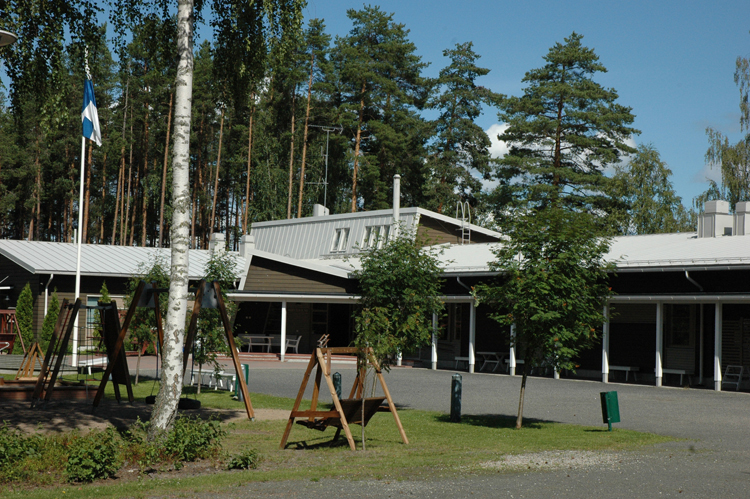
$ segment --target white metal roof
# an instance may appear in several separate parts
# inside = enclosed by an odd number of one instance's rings
[[[697,238],[696,233],[674,233],[632,236],[623,236],[614,238],[606,260],[615,262],[619,271],[638,270],[716,268],[750,266],[750,236],[728,236],[712,238]],[[488,262],[495,259],[492,249],[501,243],[479,243],[462,245],[439,245],[443,252],[438,256],[446,274],[479,274],[489,272]],[[343,269],[356,269],[360,268],[358,258],[352,258],[347,261],[318,259],[309,261],[321,265],[334,266]]]
[[[81,275],[94,275],[128,277],[137,274],[141,264],[148,264],[156,258],[162,259],[168,268],[171,257],[170,249],[127,246],[82,244]],[[8,240],[0,240],[0,253],[30,272],[37,274],[49,274],[74,275],[76,271],[77,253],[77,244],[71,243]],[[189,250],[189,279],[201,279],[205,274],[205,264],[210,258],[210,252],[206,250]],[[245,260],[236,253],[232,252],[236,260],[238,277],[244,268]]]
[[[358,254],[366,233],[366,228],[372,226],[390,226],[392,222],[393,210],[387,209],[371,211],[272,221],[253,223],[251,233],[254,237],[256,249],[266,252],[288,257],[307,260],[316,258]],[[420,217],[425,216],[453,226],[458,230],[462,224],[460,220],[423,209],[413,207],[400,209],[400,219],[408,228],[420,223]],[[336,231],[340,229],[348,229],[348,241],[342,252],[332,252],[332,246]],[[471,231],[499,239],[500,233],[471,224]]]

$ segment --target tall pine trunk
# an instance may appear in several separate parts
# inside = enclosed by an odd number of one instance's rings
[[[298,219],[302,217],[303,192],[304,186],[306,154],[309,118],[311,105],[311,90],[314,71],[314,50],[311,50],[311,66],[309,79],[304,131],[303,138],[302,161],[301,160],[300,176],[298,200],[298,208],[297,213]]]
[[[178,12],[177,16],[179,60],[175,85],[175,105],[172,195],[172,221],[170,229],[171,245],[171,270],[166,323],[164,334],[163,365],[160,387],[151,416],[152,437],[164,433],[174,421],[181,392],[184,373],[182,367],[182,346],[184,342],[188,287],[189,208],[190,198],[189,180],[191,107],[193,79],[193,27],[192,22],[193,0],[178,0]]]
[[[220,126],[219,145],[218,148],[217,159],[215,176],[212,209],[210,223],[210,233],[213,234],[215,227],[215,218],[218,192],[219,174],[221,159],[221,154],[223,135],[223,130],[225,111],[222,107]]]
[[[362,83],[361,95],[362,93],[355,143],[354,164],[353,169],[352,192],[351,212],[356,213],[356,206],[357,196],[356,192],[359,156],[361,139],[361,132],[364,114],[364,95],[366,88],[366,83]]]
[[[252,107],[250,114],[248,129],[248,147],[247,166],[244,213],[242,228],[242,234],[247,234],[247,229],[248,215],[250,200],[251,171],[252,149],[253,118],[254,116],[255,106]],[[252,97],[254,100],[254,93]]]
[[[166,137],[162,179],[161,189],[159,229],[158,247],[163,247],[164,210],[165,198],[165,192],[168,168],[168,158],[170,134],[173,101],[174,93],[170,93],[170,98],[167,133]]]
[[[296,91],[296,86],[293,93],[292,106],[291,130],[290,151],[289,173],[288,194],[287,219],[291,219],[292,211],[293,185],[293,172],[294,150],[295,124],[295,113]]]
[[[147,224],[148,212],[148,198],[147,181],[149,142],[149,106],[146,102],[146,114],[144,128],[145,128],[144,147],[143,175],[141,179],[142,193],[141,220],[141,246],[146,247]]]

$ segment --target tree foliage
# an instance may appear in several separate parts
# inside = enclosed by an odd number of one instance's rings
[[[507,239],[493,251],[495,259],[490,265],[490,269],[500,274],[494,282],[482,284],[475,288],[475,298],[495,309],[490,316],[502,325],[515,327],[512,345],[524,363],[517,427],[521,428],[526,377],[531,368],[544,365],[558,369],[574,370],[576,356],[581,350],[591,346],[597,338],[597,332],[605,320],[603,308],[612,292],[607,284],[607,273],[615,267],[603,259],[609,248],[609,240],[600,236],[600,230],[593,216],[564,210],[541,210],[514,215],[503,229]]]
[[[216,360],[219,353],[225,354],[229,353],[224,326],[218,309],[201,309],[195,347],[193,354],[194,361],[200,365],[210,364],[217,371],[221,369],[221,365]],[[215,281],[219,283],[227,310],[227,314],[231,324],[236,314],[238,307],[236,303],[227,299],[227,291],[234,288],[237,271],[237,263],[235,257],[225,251],[215,249],[205,266],[205,273],[204,280],[210,284]]]
[[[16,320],[23,339],[23,344],[26,348],[30,347],[34,340],[33,333],[33,306],[34,300],[29,283],[26,283],[19,295],[16,306]],[[25,353],[22,347],[22,343],[19,339],[14,346],[14,353]]]
[[[527,84],[522,97],[509,97],[502,102],[499,118],[509,126],[498,138],[509,144],[509,152],[501,159],[497,174],[501,182],[499,189],[506,190],[516,203],[529,203],[533,206],[559,202],[575,210],[588,210],[605,214],[611,210],[611,201],[604,190],[608,179],[603,173],[606,167],[619,161],[622,154],[636,151],[626,143],[628,139],[639,132],[630,126],[635,120],[630,108],[617,103],[618,95],[614,89],[608,89],[595,82],[593,76],[607,70],[593,50],[582,44],[582,36],[574,32],[561,43],[556,43],[544,57],[545,66],[527,72],[522,81]]]
[[[409,352],[430,342],[433,329],[432,322],[433,314],[441,314],[444,306],[440,298],[441,272],[439,261],[439,250],[423,246],[411,231],[401,229],[397,235],[381,247],[366,250],[361,258],[361,267],[354,274],[358,281],[361,295],[360,312],[355,318],[356,339],[355,344],[360,347],[372,347],[380,364],[388,367],[391,358],[400,352]]]
[[[615,222],[618,234],[648,234],[695,231],[696,217],[694,212],[683,207],[681,198],[675,194],[670,178],[673,173],[661,159],[658,150],[652,145],[640,145],[635,153],[626,165],[616,165],[609,192],[614,199],[622,201],[624,209],[611,215]]]
[[[60,304],[56,288],[55,289],[49,299],[47,313],[44,318],[40,343],[43,352],[46,352],[53,335],[55,326],[60,312]]]
[[[727,136],[710,126],[706,128],[709,146],[705,156],[706,163],[712,168],[716,167],[720,169],[721,179],[719,183],[709,178],[709,188],[694,199],[694,207],[701,212],[705,202],[711,200],[725,200],[730,202],[730,210],[734,210],[737,202],[750,200],[750,132],[750,107],[748,97],[750,89],[750,59],[739,56],[736,61],[734,80],[739,89],[740,97],[740,129],[747,133],[735,144],[730,144]]]

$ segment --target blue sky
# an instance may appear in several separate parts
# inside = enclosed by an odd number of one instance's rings
[[[609,73],[597,75],[596,81],[619,92],[621,104],[632,107],[636,118],[634,126],[643,132],[634,141],[653,144],[672,170],[675,189],[685,205],[690,205],[693,197],[706,189],[706,176],[717,178],[718,171],[707,169],[704,160],[707,144],[705,129],[709,125],[728,135],[732,142],[739,140],[739,92],[733,80],[736,57],[750,57],[750,18],[747,1],[573,1],[458,1],[435,0],[424,2],[387,0],[375,3],[410,30],[410,38],[423,60],[430,63],[425,74],[434,77],[447,62],[441,51],[462,42],[472,41],[476,52],[482,56],[480,63],[492,71],[478,82],[494,91],[510,95],[521,95],[521,80],[527,71],[543,65],[542,57],[555,42],[561,42],[574,31],[584,35],[583,43],[595,50]],[[340,0],[309,0],[305,18],[317,17],[325,19],[328,33],[344,36],[352,27],[345,10],[362,8],[362,3]],[[488,109],[478,122],[486,130],[498,123],[496,111]]]

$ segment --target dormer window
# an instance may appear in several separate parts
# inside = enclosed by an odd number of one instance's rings
[[[390,232],[390,225],[372,226],[366,227],[364,236],[362,241],[361,248],[362,250],[371,249],[380,249],[388,240]]]
[[[349,228],[340,228],[336,229],[331,250],[332,253],[336,253],[345,252],[347,248],[349,236]]]

